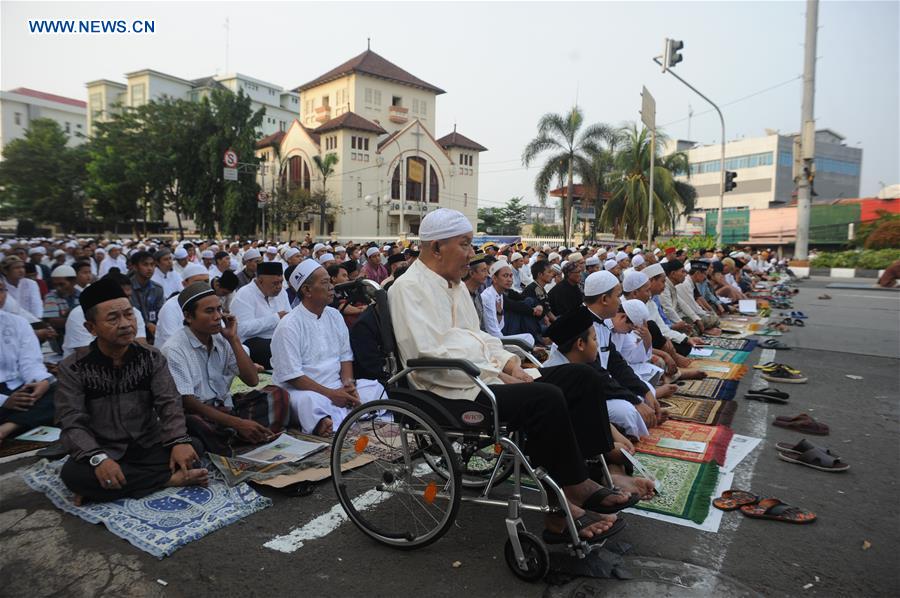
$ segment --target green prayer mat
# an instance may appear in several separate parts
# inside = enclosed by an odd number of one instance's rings
[[[719,469],[715,462],[697,463],[642,453],[638,453],[637,457],[642,465],[657,478],[660,494],[649,501],[641,501],[635,508],[690,520],[701,525],[709,513],[712,496],[717,486]]]
[[[719,361],[739,364],[743,364],[751,354],[750,352],[719,348],[711,348],[712,354],[709,356],[701,359],[712,361]]]

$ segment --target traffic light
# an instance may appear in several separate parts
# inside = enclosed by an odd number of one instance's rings
[[[733,171],[725,171],[725,186],[724,191],[726,192],[734,190],[737,186],[735,180],[737,177],[737,173]]]
[[[665,43],[663,62],[662,69],[664,73],[668,68],[671,68],[683,60],[683,56],[679,53],[684,47],[683,41],[666,38]]]

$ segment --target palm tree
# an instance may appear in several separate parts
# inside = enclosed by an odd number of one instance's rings
[[[615,147],[617,140],[612,140],[608,149],[603,149],[599,153],[589,152],[587,156],[576,159],[574,170],[584,187],[586,196],[591,195],[595,198],[592,206],[596,209],[598,216],[602,210],[604,197],[609,193],[615,171]],[[596,218],[591,222],[592,238],[595,231]]]
[[[620,128],[620,149],[616,154],[615,163],[616,171],[609,200],[605,204],[600,219],[601,226],[612,230],[615,234],[637,239],[645,236],[648,217],[650,142],[649,132],[644,128],[638,131],[636,124]],[[674,175],[688,172],[687,157],[682,153],[676,153],[664,158],[656,158],[654,166],[654,186],[652,197],[654,202],[655,228],[671,228],[675,223],[678,214],[685,212],[688,207],[692,208],[697,194],[688,183],[679,183],[674,180]],[[659,151],[666,141],[666,137],[657,131],[655,152]]]
[[[546,197],[553,179],[565,172],[567,181],[567,193],[562,203],[564,240],[568,244],[570,229],[570,213],[572,202],[575,164],[578,159],[587,159],[586,155],[602,152],[603,142],[612,143],[615,138],[615,130],[604,124],[593,124],[582,129],[584,122],[582,111],[575,105],[567,115],[548,113],[541,117],[538,124],[538,135],[527,144],[522,155],[523,166],[529,167],[541,154],[549,154],[539,172],[535,181],[535,192],[540,199]]]
[[[323,157],[316,155],[312,157],[313,160],[322,177],[322,188],[321,195],[319,199],[320,217],[320,236],[325,236],[325,231],[326,207],[327,201],[327,181],[328,177],[334,174],[334,166],[338,163],[339,159],[335,153],[328,153]]]

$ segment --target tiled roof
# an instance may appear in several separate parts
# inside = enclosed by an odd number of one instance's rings
[[[402,128],[391,133],[383,139],[378,143],[378,148],[379,150],[387,144],[394,140],[402,131]]]
[[[472,150],[478,152],[487,151],[487,148],[455,131],[437,140],[437,143],[446,149],[447,148],[455,147]]]
[[[12,93],[28,96],[47,101],[70,105],[82,108],[87,108],[87,103],[86,102],[70,98],[31,89],[22,87],[20,87],[9,91]]]
[[[314,130],[319,135],[333,130],[344,129],[351,129],[374,133],[380,135],[386,132],[382,127],[352,112],[348,111],[335,118],[328,121]]]
[[[260,139],[256,144],[256,148],[259,149],[276,145],[280,144],[285,136],[285,131],[278,131],[274,133]]]
[[[200,78],[191,81],[192,87],[197,88],[207,88],[228,89],[218,81],[212,76]]]
[[[592,189],[586,187],[582,184],[575,183],[577,184],[573,184],[573,199],[586,199],[589,201],[596,199],[596,195]],[[550,191],[547,193],[553,197],[566,197],[568,188],[566,185]],[[611,198],[611,194],[607,192],[602,192],[600,195],[600,199],[607,201]]]
[[[368,50],[353,58],[313,80],[294,89],[294,91],[300,92],[317,86],[353,73],[360,73],[431,91],[437,94],[443,94],[445,91],[416,77],[372,51]]]

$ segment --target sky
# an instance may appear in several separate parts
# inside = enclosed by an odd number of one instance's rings
[[[790,133],[800,129],[805,2],[397,2],[114,2],[12,2],[0,1],[0,89],[25,87],[86,100],[85,82],[102,78],[124,82],[124,73],[149,68],[187,79],[227,72],[238,72],[291,89],[310,80],[365,50],[368,37],[374,51],[415,75],[448,91],[436,99],[437,138],[454,128],[490,149],[481,155],[479,205],[490,208],[518,195],[533,203],[536,166],[526,170],[521,163],[522,149],[535,136],[538,119],[546,112],[565,113],[577,102],[589,123],[600,122],[616,126],[639,119],[641,85],[646,85],[657,101],[657,122],[670,137],[688,138],[688,107],[693,109],[689,138],[702,143],[716,143],[720,135],[719,120],[704,101],[653,63],[667,37],[683,40],[685,45],[677,73],[723,107],[728,140],[763,135],[766,128]],[[900,182],[900,2],[820,2],[815,111],[818,128],[830,128],[846,136],[846,144],[863,148],[861,196],[874,196],[882,186]],[[31,34],[27,28],[29,19],[153,19],[154,34]],[[226,17],[230,23],[226,56]]]

